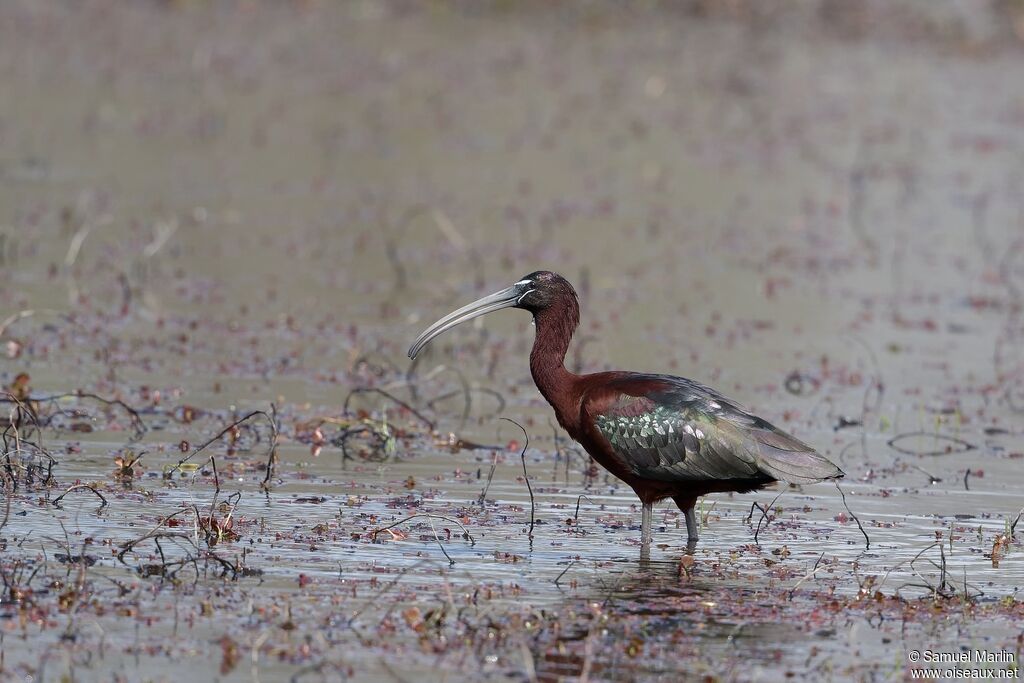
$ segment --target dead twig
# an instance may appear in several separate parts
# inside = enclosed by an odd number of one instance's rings
[[[395,284],[393,288],[395,292],[401,292],[407,289],[408,277],[404,266],[399,255],[395,242],[391,239],[385,239],[385,252],[389,262],[393,269],[395,276]]]
[[[1015,520],[1009,525],[1010,535],[1012,536],[1015,532],[1016,527],[1021,518],[1024,513],[1024,508],[1020,508],[1022,509],[1017,513]]]
[[[490,395],[498,402],[498,406],[492,412],[481,415],[484,417],[495,415],[504,411],[507,403],[504,397],[498,392],[488,388],[480,387],[470,387],[467,385],[461,390],[453,390],[432,398],[425,402],[424,404],[433,411],[436,404],[463,394],[465,396],[464,401],[464,408],[461,423],[463,427],[469,416],[472,407],[471,394],[475,392]]]
[[[271,441],[268,450],[268,457],[265,476],[261,484],[261,489],[266,492],[269,492],[269,483],[274,471],[278,459],[277,448],[277,443],[279,432],[277,421],[276,405],[272,403],[271,408],[270,420],[272,429]]]
[[[437,533],[432,519],[428,517],[428,521],[430,525],[432,533],[438,545],[442,552],[448,560],[450,566],[454,565],[455,561],[447,552]]]
[[[947,584],[946,575],[946,561],[944,549],[944,545],[940,542],[936,542],[924,549],[909,561],[909,565],[914,573],[923,581],[928,589],[932,591],[933,595],[944,598],[949,598],[954,595],[954,591],[946,588]],[[936,545],[940,548],[940,565],[931,560],[928,561],[940,571],[939,582],[937,586],[934,585],[915,568],[914,562],[918,560],[925,552]]]
[[[390,359],[376,351],[371,351],[362,354],[354,359],[350,364],[350,372],[354,373],[363,368],[367,369],[371,374],[377,378],[381,378],[387,375],[397,374],[400,370]],[[379,358],[380,363],[374,363],[372,358]]]
[[[753,510],[756,508],[760,510],[762,515],[757,524],[754,535],[755,544],[759,544],[758,538],[762,522],[765,522],[766,529],[771,520],[769,516],[769,512],[774,506],[778,498],[786,491],[780,491],[766,507],[763,507],[756,501],[752,504],[750,512],[745,521],[752,522]]]
[[[568,563],[565,569],[554,579],[553,583],[557,586],[559,585],[559,582],[566,573],[575,565],[580,561],[578,560],[573,560]]]
[[[909,465],[913,468],[921,472],[926,475],[929,479],[929,484],[933,484],[940,483],[942,479],[932,474],[920,467],[916,465]]]
[[[120,399],[108,399],[96,394],[79,390],[79,391],[40,397],[33,397],[32,400],[38,403],[55,403],[62,399],[71,398],[87,399],[94,400],[109,407],[119,407],[129,415],[134,432],[133,442],[139,440],[148,430],[138,411]]]
[[[24,400],[9,392],[0,392],[0,402],[10,402],[16,405],[10,411],[0,437],[2,441],[4,474],[11,480],[16,492],[19,485],[14,471],[15,465],[11,460],[11,455],[23,453],[26,445],[32,447],[40,455],[47,459],[46,476],[41,483],[48,486],[53,480],[52,470],[57,461],[41,444],[42,434],[38,411],[32,400]],[[31,434],[33,429],[38,436],[38,443],[31,440],[21,433],[21,425],[26,420],[31,424],[32,430],[27,430],[27,434]],[[31,484],[35,467],[42,471],[42,466],[19,466],[26,471],[25,480],[27,484]],[[13,445],[10,438],[13,437]]]
[[[277,428],[274,419],[266,411],[256,410],[247,414],[243,417],[233,422],[218,433],[213,437],[194,449],[190,454],[183,458],[171,468],[165,472],[165,476],[168,476],[179,470],[186,463],[226,434],[251,419],[258,416],[262,416],[270,423],[272,431],[272,446],[276,442]],[[210,462],[214,456],[211,455],[200,467]]]
[[[8,487],[9,478],[4,472],[3,482],[4,504],[4,511],[2,519],[0,519],[0,531],[8,524],[13,497],[15,489],[13,480],[10,482],[11,486],[9,490]]]
[[[359,435],[369,435],[372,440],[371,448],[373,457],[365,457],[364,460],[383,462],[387,459],[387,446],[389,442],[389,436],[383,433],[374,426],[366,423],[341,430],[330,442],[342,450],[343,461],[355,458],[349,454],[348,445],[349,440]]]
[[[805,581],[813,577],[817,571],[820,564],[824,556],[824,552],[822,552],[817,559],[810,572],[809,572],[797,582],[789,592],[789,597],[791,600],[795,592]]]
[[[381,389],[373,387],[357,387],[350,392],[343,403],[343,412],[348,415],[350,401],[354,395],[372,393],[377,394],[395,403],[412,414],[425,424],[426,424],[432,433],[435,429],[435,423],[404,401]]]
[[[157,525],[141,536],[133,540],[128,541],[122,544],[122,550],[118,555],[118,559],[123,562],[123,555],[136,545],[152,537],[172,519],[189,510],[183,509],[175,512],[165,517],[158,522]]]
[[[420,363],[425,355],[419,355],[410,362],[404,378],[406,386],[408,387],[412,401],[418,401],[419,399],[417,385],[416,372]]]
[[[68,292],[69,303],[74,307],[79,303],[79,292],[76,281],[74,269],[83,245],[86,239],[93,229],[109,226],[112,222],[112,216],[104,214],[97,218],[87,217],[82,217],[75,232],[72,236],[64,261],[64,271]]]
[[[955,452],[960,453],[976,449],[976,446],[962,439],[955,437],[922,431],[916,431],[899,434],[886,441],[888,445],[895,450],[901,453],[909,455],[934,456],[949,454]],[[950,447],[928,451],[915,451],[898,445],[898,441],[917,436],[932,438],[937,441],[941,440],[959,446],[959,450],[955,450]]]
[[[870,549],[870,539],[858,517],[854,514],[848,505],[846,499],[845,494],[839,486],[838,482],[834,482],[837,489],[840,492],[844,506],[849,514],[856,522],[861,532],[864,536],[866,541],[866,549]]]
[[[497,466],[498,452],[494,451],[492,455],[492,461],[485,485],[477,501],[480,506],[484,507],[485,505],[487,493],[491,484]]]
[[[573,518],[573,526],[579,531],[579,525],[578,520],[580,507],[582,499],[585,498],[592,504],[596,504],[590,497],[585,494],[580,494],[578,497],[576,506]]]
[[[371,534],[372,540],[376,540],[377,534],[391,529],[414,518],[422,517],[427,519],[436,542],[451,566],[456,564],[455,560],[450,556],[440,538],[434,526],[433,519],[442,519],[449,522],[453,522],[461,528],[466,539],[470,540],[471,546],[475,544],[475,540],[458,520],[446,516],[424,513],[418,513],[405,518],[388,526],[376,529]]]
[[[108,501],[97,489],[94,484],[77,484],[71,486],[62,494],[52,501],[53,505],[60,508],[60,501],[69,494],[77,490],[88,490],[94,493],[101,501],[100,509],[108,505]]]
[[[192,563],[199,575],[198,564],[200,551],[191,534],[183,532],[151,531],[142,537],[126,542],[116,557],[124,566],[131,566],[124,558],[129,552],[133,552],[136,546],[148,540],[153,540],[161,560],[161,565],[141,565],[134,568],[144,576],[172,576],[183,567]],[[188,553],[186,557],[178,560],[168,560],[158,539],[172,540],[175,544],[183,544],[196,554]],[[174,573],[169,574],[168,569],[176,566],[177,568]]]
[[[460,419],[459,428],[460,430],[464,428],[472,410],[472,401],[471,390],[469,383],[464,374],[457,367],[447,366],[447,369],[456,374],[461,386],[461,391],[451,392],[445,397],[455,396],[461,393],[463,396],[463,410]],[[427,407],[433,410],[433,406],[441,397],[436,397],[426,403]]]
[[[501,419],[509,422],[520,428],[524,434],[525,442],[520,454],[525,480],[530,498],[531,504],[530,523],[528,537],[532,541],[535,524],[535,511],[536,507],[535,498],[530,481],[525,460],[525,454],[529,445],[529,435],[526,429],[519,423],[514,420],[503,417]]]
[[[413,519],[423,517],[443,520],[455,524],[462,530],[465,539],[470,540],[471,546],[475,546],[475,539],[461,522],[454,518],[446,516],[429,513],[416,513],[386,526],[377,528],[371,532],[371,540],[375,540],[378,534],[389,530],[407,522]]]
[[[915,557],[908,560],[904,560],[889,568],[883,576],[882,580],[876,584],[876,590],[881,590],[881,588],[887,581],[892,572],[898,569],[909,562],[911,563],[933,547],[942,544],[939,542],[934,542],[918,553]]]

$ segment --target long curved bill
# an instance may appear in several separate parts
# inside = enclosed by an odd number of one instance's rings
[[[444,332],[464,322],[488,313],[505,308],[516,306],[525,293],[523,286],[518,282],[517,284],[493,294],[484,297],[456,310],[435,322],[417,337],[408,351],[408,356],[413,360],[427,343]]]

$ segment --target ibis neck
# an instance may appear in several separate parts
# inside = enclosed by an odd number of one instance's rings
[[[578,376],[568,371],[563,364],[573,334],[579,322],[579,309],[574,299],[556,304],[535,314],[536,335],[530,358],[531,373],[539,390],[554,409],[559,422],[571,434],[575,434],[579,421],[579,408],[574,389]]]

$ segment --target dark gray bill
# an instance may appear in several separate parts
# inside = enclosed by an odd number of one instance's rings
[[[484,297],[456,310],[437,321],[420,334],[413,343],[408,352],[409,357],[414,359],[426,344],[434,338],[461,323],[499,309],[516,306],[519,301],[528,291],[522,282],[508,288]]]

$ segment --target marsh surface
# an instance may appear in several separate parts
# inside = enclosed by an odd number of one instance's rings
[[[911,650],[1012,652],[1019,662],[1024,575],[1018,519],[1023,444],[1024,96],[1020,46],[956,36],[852,38],[815,16],[710,17],[663,9],[628,15],[595,5],[577,15],[364,2],[348,4],[64,3],[4,3],[0,25],[0,321],[0,377],[9,388],[0,419],[16,418],[18,392],[31,412],[6,432],[5,524],[0,529],[0,672],[9,680],[208,680],[558,680],[654,680],[660,676],[754,680],[903,678]],[[658,505],[652,561],[639,562],[639,507],[631,492],[597,469],[559,431],[528,376],[529,316],[505,311],[439,338],[414,367],[404,357],[409,341],[436,316],[540,267],[559,271],[578,286],[584,319],[567,363],[581,372],[617,368],[678,373],[710,384],[817,447],[847,471],[841,490],[825,485],[705,499],[703,541],[688,555],[683,518],[671,504]],[[200,451],[195,449],[252,411],[261,411]],[[533,539],[524,463],[536,498]]]

